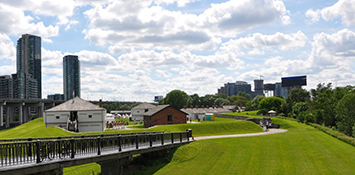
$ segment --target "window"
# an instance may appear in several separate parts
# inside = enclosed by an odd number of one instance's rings
[[[92,115],[88,115],[89,118],[92,118]]]
[[[145,109],[145,112],[149,111],[147,110],[149,109]]]
[[[60,116],[56,116],[56,119],[60,119]]]
[[[172,119],[172,115],[169,115],[167,116],[168,120],[168,124],[171,124],[173,122]]]
[[[139,111],[136,112],[139,113]]]

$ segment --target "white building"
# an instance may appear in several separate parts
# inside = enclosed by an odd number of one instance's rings
[[[131,115],[132,115],[131,119],[137,121],[143,121],[144,117],[144,114],[149,111],[149,109],[155,108],[157,106],[147,103],[143,103],[131,109]]]
[[[67,129],[69,119],[77,121],[77,128],[79,132],[85,132],[104,131],[106,127],[105,128],[106,109],[100,107],[82,99],[80,97],[76,97],[69,100],[59,105],[45,111],[43,119],[46,127],[56,125]]]
[[[195,108],[191,107],[193,108],[185,108],[179,109],[182,111],[188,114],[189,119],[201,119],[201,120],[205,117],[207,113],[210,114],[223,113],[227,113],[232,111],[224,108],[219,107],[221,108],[212,107],[206,108]]]

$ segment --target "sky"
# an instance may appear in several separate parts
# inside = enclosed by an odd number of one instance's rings
[[[310,90],[320,83],[332,83],[334,88],[354,84],[355,74],[354,60],[355,56],[355,0],[229,0],[110,0],[0,0],[0,75],[8,75],[16,73],[16,43],[23,33],[34,34],[42,37],[42,96],[46,98],[47,94],[63,93],[63,56],[71,54],[78,55],[81,66],[81,97],[88,100],[141,101],[151,102],[158,95],[165,95],[173,89],[185,91],[188,95],[197,94],[201,96],[217,93],[217,89],[228,82],[245,81],[251,84],[253,89],[253,80],[263,78],[265,83],[281,82],[281,77],[307,75],[307,84],[304,88]]]

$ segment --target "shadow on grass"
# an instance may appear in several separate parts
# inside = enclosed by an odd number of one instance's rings
[[[123,174],[126,175],[149,175],[153,174],[168,164],[171,160],[177,148],[173,148],[175,149],[171,149],[169,153],[160,157],[152,156],[141,155],[134,157],[133,161],[128,165],[123,167]]]

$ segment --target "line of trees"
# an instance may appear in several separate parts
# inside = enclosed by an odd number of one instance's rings
[[[333,89],[331,83],[326,84],[318,84],[316,88],[309,91],[302,89],[291,89],[285,100],[280,97],[266,97],[261,100],[258,105],[258,113],[265,114],[270,110],[274,110],[278,112],[280,116],[284,116],[297,119],[297,121],[306,123],[309,122],[315,123],[332,128],[341,132],[349,136],[355,137],[355,87],[350,85],[345,87],[337,87]]]
[[[168,93],[165,98],[160,100],[158,104],[169,104],[173,107],[180,109],[184,107],[197,106],[214,106],[234,104],[245,108],[245,111],[258,110],[258,114],[267,114],[269,110],[274,110],[281,116],[293,118],[300,122],[310,122],[320,124],[337,130],[349,136],[355,137],[355,87],[353,86],[339,87],[333,88],[331,83],[326,84],[322,83],[319,83],[316,88],[309,91],[302,89],[291,89],[288,96],[284,99],[280,96],[272,97],[266,97],[259,95],[252,99],[250,95],[243,92],[240,92],[236,95],[228,97],[224,94],[219,94],[200,96],[198,94],[188,95],[183,91],[179,90],[174,90]]]
[[[249,101],[251,101],[251,95],[243,92],[240,92],[236,95],[229,97],[228,98],[226,94],[208,94],[204,96],[199,96],[198,94],[188,95],[183,91],[179,90],[173,90],[167,94],[165,98],[161,99],[158,103],[159,104],[168,104],[173,107],[177,109],[180,109],[184,107],[184,106],[188,107],[193,106],[193,107],[198,106],[198,107],[205,106],[220,106],[232,104],[236,104],[240,106],[246,106]]]

